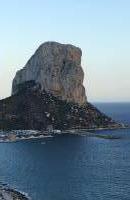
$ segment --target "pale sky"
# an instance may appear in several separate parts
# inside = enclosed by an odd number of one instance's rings
[[[107,102],[112,101],[130,101],[130,0],[53,0],[0,0],[0,99],[9,96],[11,93],[11,88],[12,80],[17,70],[23,67],[40,44],[46,41],[55,41],[63,43],[69,43],[80,47],[83,51],[82,64],[85,74],[85,79],[84,83],[87,95],[89,101],[103,101]]]

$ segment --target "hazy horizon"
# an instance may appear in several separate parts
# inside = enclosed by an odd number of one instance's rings
[[[22,68],[41,43],[48,41],[56,41],[62,43],[67,43],[72,44],[81,48],[83,53],[82,58],[82,65],[85,75],[84,85],[85,85],[88,101],[93,102],[130,102],[130,80],[129,76],[130,72],[130,58],[129,54],[130,50],[130,27],[129,23],[130,15],[129,9],[130,9],[130,0],[116,0],[114,1],[110,0],[106,2],[102,0],[96,1],[97,0],[89,1],[83,0],[79,1],[75,0],[67,0],[64,2],[57,0],[53,2],[50,0],[31,0],[19,2],[15,0],[2,0],[0,9],[1,17],[0,21],[1,29],[1,34],[0,41],[1,45],[0,52],[0,99],[7,97],[11,94],[11,84],[17,70]]]

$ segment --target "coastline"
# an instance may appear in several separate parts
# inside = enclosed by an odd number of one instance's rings
[[[26,140],[40,139],[47,138],[53,138],[54,136],[61,135],[69,134],[70,135],[77,135],[82,136],[95,137],[107,139],[117,139],[120,137],[116,136],[112,136],[111,134],[106,136],[105,134],[94,133],[97,131],[102,131],[107,130],[109,131],[114,130],[129,129],[130,127],[130,126],[123,126],[121,127],[103,127],[99,128],[81,129],[77,129],[61,130],[44,131],[30,130],[16,130],[8,131],[7,133],[1,130],[0,131],[0,143],[5,143],[16,142]],[[29,133],[29,134],[27,133],[28,131]]]

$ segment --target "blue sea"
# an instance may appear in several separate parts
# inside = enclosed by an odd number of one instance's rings
[[[15,143],[0,143],[0,182],[9,184],[11,186],[21,191],[25,192],[34,200],[130,200],[130,129],[125,130],[103,131],[98,131],[99,133],[121,135],[120,139],[111,140],[93,137],[79,136],[58,136],[53,138],[32,140],[30,141],[22,141]],[[130,103],[97,103],[96,106],[102,111],[118,121],[130,124]]]

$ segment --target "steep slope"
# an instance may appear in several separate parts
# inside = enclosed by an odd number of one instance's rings
[[[10,97],[0,101],[0,129],[30,129],[45,130],[51,125],[53,129],[59,129],[63,130],[67,129],[88,128],[100,128],[120,127],[119,123],[116,123],[110,118],[103,114],[91,104],[87,102],[83,106],[79,106],[78,104],[61,100],[60,99],[45,91],[41,90],[40,85],[36,85],[34,81],[30,81],[21,85],[18,93]]]

